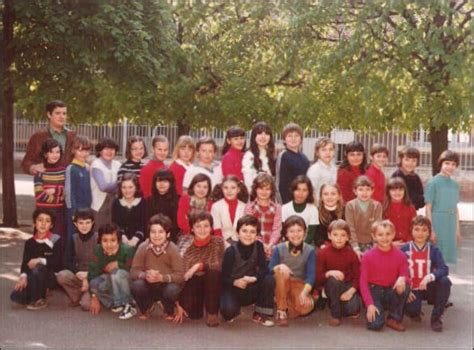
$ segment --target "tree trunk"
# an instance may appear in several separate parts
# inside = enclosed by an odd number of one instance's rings
[[[18,227],[15,187],[14,178],[14,159],[13,155],[14,149],[13,112],[14,98],[11,71],[14,57],[13,32],[14,22],[15,17],[13,5],[13,0],[4,0],[3,19],[3,41],[2,46],[4,49],[3,76],[3,111],[4,113],[2,127],[2,179],[3,221],[3,226]]]
[[[438,159],[442,152],[448,149],[448,127],[444,124],[440,129],[436,130],[432,127],[430,129],[431,154],[432,164],[432,173],[434,177],[439,171],[438,163]]]
[[[184,135],[188,135],[190,130],[190,126],[189,125],[184,123],[180,120],[179,119],[177,123],[178,131],[177,129],[178,135],[178,137]]]

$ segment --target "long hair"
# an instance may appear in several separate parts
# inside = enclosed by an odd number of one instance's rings
[[[313,188],[311,180],[305,175],[299,175],[291,182],[290,187],[290,195],[292,200],[294,201],[294,193],[296,190],[299,184],[305,184],[307,187],[308,191],[308,195],[306,199],[305,203],[314,203]]]
[[[269,160],[269,167],[272,175],[275,175],[275,164],[276,160],[275,155],[275,146],[273,134],[271,128],[264,122],[257,122],[252,128],[251,132],[250,141],[250,150],[254,157],[254,166],[258,173],[262,168],[262,163],[260,159],[260,152],[257,144],[255,140],[257,135],[264,132],[270,135],[270,139],[267,148],[267,156]]]
[[[237,196],[237,199],[245,203],[247,203],[249,196],[248,191],[244,183],[239,180],[235,175],[228,175],[223,178],[223,179],[221,183],[215,186],[212,192],[211,199],[215,202],[223,198],[224,198],[223,187],[225,182],[231,181],[235,183],[236,183],[240,190]]]
[[[320,224],[321,224],[327,227],[331,222],[333,218],[330,212],[324,205],[322,198],[322,193],[326,187],[334,187],[337,191],[339,195],[339,199],[337,202],[335,211],[337,219],[344,219],[344,208],[342,194],[340,188],[337,184],[324,184],[320,187],[319,196],[319,201],[318,206],[319,218]]]
[[[256,190],[261,187],[268,185],[271,189],[271,200],[275,202],[275,197],[277,192],[275,182],[274,182],[272,177],[269,175],[265,173],[260,173],[262,174],[257,175],[253,182],[251,191],[250,198],[252,201],[256,199],[257,195]]]
[[[412,205],[412,203],[409,196],[407,187],[405,181],[400,177],[393,177],[395,178],[391,178],[386,186],[385,191],[385,197],[383,205],[383,210],[384,214],[385,214],[389,207],[391,202],[390,191],[390,190],[395,189],[402,188],[404,191],[404,195],[402,199],[403,204],[407,206]]]

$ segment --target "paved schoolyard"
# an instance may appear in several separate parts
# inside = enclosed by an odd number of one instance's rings
[[[288,328],[267,328],[254,324],[250,319],[252,310],[249,306],[243,310],[243,314],[232,324],[221,323],[219,327],[213,329],[206,327],[203,321],[187,321],[181,325],[175,325],[162,320],[157,311],[149,321],[142,321],[136,318],[125,321],[119,320],[116,315],[106,311],[94,316],[77,308],[69,308],[66,295],[59,290],[55,290],[50,298],[50,306],[46,309],[34,312],[12,305],[9,300],[9,294],[18,276],[24,240],[28,238],[28,234],[13,230],[0,230],[0,348],[114,348],[282,348],[450,348],[472,349],[473,343],[473,283],[474,223],[463,222],[462,227],[463,241],[460,251],[460,258],[457,265],[451,269],[451,277],[453,284],[451,300],[455,305],[448,309],[444,318],[444,331],[440,334],[432,332],[429,325],[429,317],[430,307],[424,306],[425,315],[422,323],[415,323],[408,319],[403,320],[408,330],[404,333],[399,333],[387,328],[379,332],[370,332],[365,329],[363,319],[347,319],[338,329],[327,326],[328,310],[318,311],[307,317],[291,321]]]

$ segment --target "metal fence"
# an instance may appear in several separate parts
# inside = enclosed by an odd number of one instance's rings
[[[408,134],[400,133],[396,130],[389,132],[374,134],[358,134],[348,130],[336,129],[329,133],[322,133],[315,129],[306,130],[303,145],[303,151],[309,159],[313,160],[315,143],[318,138],[324,136],[330,137],[338,145],[337,158],[338,163],[342,158],[344,145],[353,140],[360,141],[368,151],[373,143],[381,143],[387,146],[390,151],[389,162],[388,166],[395,166],[397,162],[397,153],[400,148],[406,145],[417,147],[421,152],[420,167],[431,167],[431,148],[427,132],[421,129]],[[79,135],[87,136],[95,144],[101,138],[105,136],[113,138],[119,145],[119,155],[124,155],[128,137],[135,135],[144,138],[146,144],[151,145],[152,138],[157,135],[166,135],[170,142],[170,150],[172,150],[178,138],[176,125],[138,125],[125,123],[98,126],[87,124],[80,124],[74,127]],[[450,149],[457,151],[461,157],[460,169],[467,170],[474,170],[474,129],[469,133],[452,133],[448,135]],[[24,152],[29,139],[34,132],[48,125],[47,122],[34,122],[24,119],[14,119],[14,152]],[[226,131],[214,128],[191,129],[189,135],[196,140],[202,136],[209,136],[215,139],[218,145],[223,145]],[[280,134],[274,133],[277,148],[284,148]],[[248,131],[247,137],[251,136]]]

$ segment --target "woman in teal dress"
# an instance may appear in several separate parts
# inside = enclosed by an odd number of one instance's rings
[[[453,151],[447,150],[442,153],[438,161],[440,172],[427,183],[425,191],[426,216],[431,219],[433,228],[432,237],[432,241],[439,247],[446,262],[455,264],[457,261],[457,244],[460,240],[459,217],[457,206],[459,199],[460,188],[458,183],[451,178],[459,163],[459,155]]]

